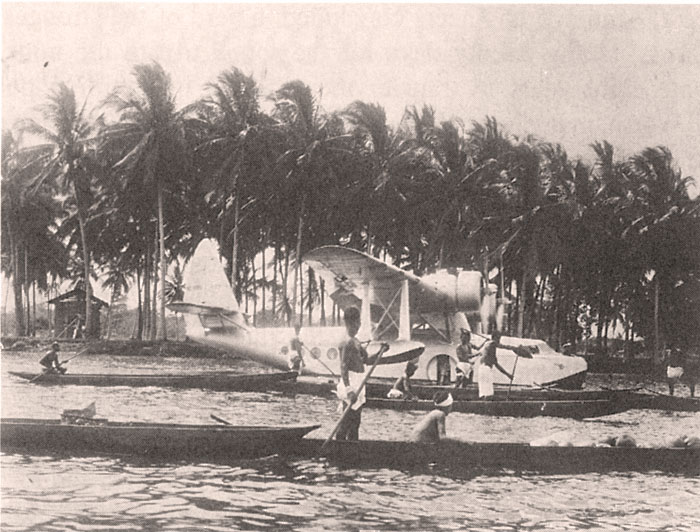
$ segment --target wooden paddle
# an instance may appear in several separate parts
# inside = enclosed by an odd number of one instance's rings
[[[59,362],[59,366],[63,366],[62,365],[67,363],[77,357],[85,353],[90,347],[91,346],[88,346],[73,356],[61,362]],[[43,376],[45,376],[54,373],[40,373],[40,374],[36,376],[29,381],[29,383],[33,383],[34,382]]]
[[[307,349],[306,350],[313,359],[318,361],[319,362],[330,372],[333,377],[337,377],[337,374],[328,366],[322,361],[320,357],[319,358],[315,358],[311,352],[306,346],[305,344],[302,344],[303,349]],[[303,358],[302,356],[302,360],[303,362]]]
[[[364,388],[367,381],[378,364],[383,354],[389,349],[389,344],[383,343],[379,351],[376,355],[373,364],[365,375],[356,392],[356,398],[361,393]],[[352,406],[355,402],[348,404],[336,425],[331,433],[321,446],[320,453],[324,450],[335,435],[349,413]]]
[[[234,425],[228,421],[213,414],[210,414],[210,417],[216,421],[225,425]]]
[[[511,372],[511,376],[507,393],[507,397],[506,400],[509,400],[510,393],[512,386],[518,361],[520,357],[527,358],[533,358],[532,354],[526,348],[522,346],[519,346],[511,348],[507,347],[504,348],[510,350],[516,354],[516,359],[513,368]]]

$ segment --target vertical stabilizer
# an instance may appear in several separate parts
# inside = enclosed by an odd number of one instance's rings
[[[186,266],[184,276],[184,302],[204,306],[219,307],[229,311],[238,311],[239,307],[221,262],[217,243],[210,239],[205,239],[197,247],[194,254]]]

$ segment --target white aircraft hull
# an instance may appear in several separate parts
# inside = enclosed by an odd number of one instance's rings
[[[218,332],[205,329],[196,314],[184,314],[188,337],[203,344],[212,346],[276,369],[285,370],[289,369],[289,357],[283,353],[283,347],[288,347],[294,332],[292,328],[252,328],[248,330]],[[554,351],[542,341],[504,337],[503,342],[507,345],[531,345],[537,348],[531,359],[520,357],[517,361],[514,351],[499,348],[497,354],[499,362],[509,373],[515,371],[514,385],[540,385],[556,383],[584,375],[588,366],[583,358],[563,355]],[[414,378],[438,381],[438,356],[445,355],[449,356],[450,370],[450,380],[454,380],[457,359],[455,353],[456,345],[446,344],[427,345],[423,353],[423,343],[412,341],[394,341],[373,373],[376,377],[394,378],[402,375],[407,361],[412,359],[419,364]],[[300,336],[305,346],[303,375],[336,376],[340,373],[338,347],[345,337],[345,327],[304,327]],[[509,384],[508,378],[496,370],[494,374],[496,384]],[[367,348],[371,355],[379,349],[379,343],[371,342]]]
[[[283,370],[289,370],[289,356],[283,352],[283,347],[288,347],[295,331],[291,328],[251,328],[247,330],[229,329],[225,331],[208,330],[203,327],[197,314],[184,314],[187,331],[187,336],[194,341],[224,350],[232,354],[246,358],[267,366]],[[300,337],[305,347],[303,354],[304,365],[303,374],[325,376],[339,375],[340,371],[338,347],[346,337],[345,327],[303,327]],[[407,361],[416,359],[423,352],[423,344],[412,341],[393,341],[372,375],[379,377],[394,377],[402,374]],[[372,342],[367,346],[368,354],[373,354],[379,350],[380,343]]]

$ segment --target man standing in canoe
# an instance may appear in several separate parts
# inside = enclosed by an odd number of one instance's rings
[[[301,375],[304,364],[302,353],[303,343],[300,338],[301,323],[296,322],[294,326],[295,334],[290,343],[290,349],[289,356],[290,354],[289,366],[290,370],[295,371],[300,375]]]
[[[442,391],[437,391],[432,399],[436,408],[424,416],[416,426],[413,431],[410,440],[418,442],[437,442],[446,438],[446,418],[452,410],[453,398],[448,392]]]
[[[355,441],[359,439],[359,430],[362,408],[366,401],[364,388],[360,389],[364,376],[366,363],[372,363],[377,355],[370,356],[356,337],[361,325],[360,312],[357,308],[351,307],[345,310],[344,315],[347,337],[339,346],[340,360],[340,380],[337,387],[337,394],[342,403],[344,410],[350,404],[350,410],[343,420],[336,433],[336,440],[342,440]]]
[[[50,350],[43,356],[39,362],[43,368],[43,373],[58,373],[65,374],[66,372],[66,368],[62,367],[58,358],[59,344],[56,342],[54,342]]]
[[[502,334],[498,331],[494,331],[491,336],[491,339],[485,343],[477,354],[480,356],[478,374],[479,398],[490,399],[494,398],[494,389],[493,385],[494,381],[494,369],[497,369],[512,381],[514,377],[504,369],[498,362],[496,352]]]

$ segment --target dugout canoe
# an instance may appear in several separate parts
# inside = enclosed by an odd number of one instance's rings
[[[631,392],[622,396],[622,400],[627,404],[629,409],[652,409],[670,411],[700,412],[700,398],[681,397],[658,393],[636,392]]]
[[[294,381],[297,376],[297,372],[287,372],[248,374],[229,372],[209,372],[182,374],[79,374],[75,373],[57,374],[41,374],[25,372],[11,372],[11,375],[27,380],[35,384],[54,385],[118,386],[144,387],[149,386],[183,388],[196,388],[220,391],[265,391]]]
[[[498,399],[533,400],[587,400],[612,399],[624,394],[628,390],[567,390],[549,387],[505,386],[494,386],[494,396]],[[415,381],[411,381],[413,393],[418,399],[431,400],[434,394],[439,391],[446,391],[452,394],[454,399],[465,401],[478,400],[478,385],[470,384],[463,388],[454,388],[454,385],[439,385],[425,381]],[[386,398],[389,391],[393,385],[393,381],[383,380],[370,380],[366,386],[366,393],[368,397],[379,398]]]
[[[0,447],[3,452],[44,453],[48,454],[130,456],[175,460],[191,460],[252,458],[266,456],[284,451],[320,425],[257,426],[174,424],[135,422],[113,422],[97,419],[87,420],[83,423],[38,419],[5,418],[0,421]]]
[[[430,473],[439,473],[448,475],[471,474],[488,470],[507,470],[550,473],[573,473],[619,471],[661,471],[700,475],[700,448],[602,447],[537,447],[522,443],[488,443],[447,440],[436,443],[421,443],[401,441],[363,440],[358,442],[330,442],[321,454],[332,463],[347,467],[391,468],[415,471],[421,468],[429,468]],[[303,438],[293,449],[293,454],[301,458],[311,458],[319,456],[322,440]]]
[[[522,400],[454,401],[452,411],[457,412],[493,416],[520,417],[537,417],[541,416],[562,417],[577,419],[591,418],[615,414],[629,409],[628,405],[623,401],[601,399],[597,400],[578,400],[572,401],[556,400],[520,401]],[[369,408],[376,408],[400,410],[410,410],[427,411],[435,408],[433,401],[421,400],[389,399],[368,398],[365,406]]]

